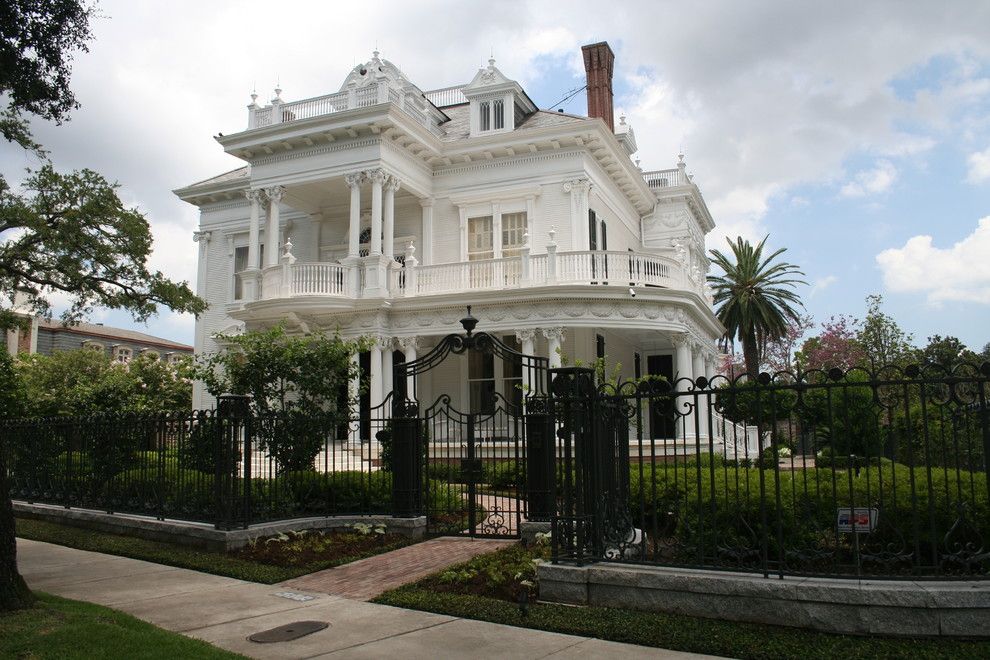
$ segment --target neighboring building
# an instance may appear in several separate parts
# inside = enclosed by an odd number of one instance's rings
[[[116,361],[125,363],[140,355],[151,355],[170,362],[176,361],[183,356],[192,356],[194,347],[136,331],[97,324],[83,323],[64,325],[59,321],[33,318],[30,329],[9,332],[7,347],[11,354],[24,353],[49,355],[54,352],[86,349],[104,352]]]
[[[243,160],[247,166],[175,191],[179,197],[200,208],[198,292],[211,306],[197,321],[196,352],[218,351],[215,335],[285,323],[290,332],[337,331],[344,337],[373,336],[380,340],[361,362],[370,375],[370,405],[378,404],[390,390],[392,361],[424,354],[444,334],[462,331],[458,322],[470,303],[481,329],[496,334],[526,353],[548,356],[554,367],[565,357],[587,363],[602,355],[624,375],[711,376],[715,371],[717,338],[723,334],[705,287],[705,236],[715,225],[698,187],[686,173],[683,158],[673,168],[643,173],[630,158],[637,150],[634,132],[623,116],[613,124],[612,83],[613,52],[605,42],[582,48],[588,76],[589,117],[539,110],[519,84],[503,75],[492,59],[468,84],[423,92],[380,54],[353,69],[336,93],[301,101],[285,102],[277,88],[270,105],[259,106],[252,94],[246,130],[216,138],[226,152]],[[421,402],[448,393],[455,408],[478,410],[493,390],[517,399],[519,376],[495,361],[462,357],[448,360],[416,384]],[[194,406],[209,405],[204,392],[195,390]]]

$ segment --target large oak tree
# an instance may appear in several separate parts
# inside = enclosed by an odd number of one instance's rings
[[[34,313],[51,314],[50,295],[61,292],[71,301],[62,316],[65,321],[79,320],[96,306],[126,309],[138,320],[146,320],[163,307],[197,314],[206,308],[185,283],[175,283],[146,265],[153,246],[148,220],[136,209],[126,208],[117,195],[117,186],[91,170],[60,174],[47,160],[47,152],[33,139],[26,115],[61,124],[79,104],[69,86],[73,56],[86,50],[92,35],[90,24],[96,13],[96,4],[80,0],[6,0],[0,4],[0,92],[9,102],[0,112],[0,132],[9,147],[32,151],[43,164],[15,189],[0,176],[0,330],[16,326],[21,319],[11,310],[16,296]],[[24,607],[31,603],[30,593],[17,571],[14,523],[4,460],[6,438],[0,438],[0,610]],[[15,378],[9,359],[0,361],[0,383]],[[13,413],[9,410],[0,410],[0,415]]]

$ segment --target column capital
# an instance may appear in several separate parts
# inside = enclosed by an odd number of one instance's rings
[[[193,242],[201,242],[207,245],[210,241],[212,236],[212,231],[195,231],[193,234]]]
[[[418,200],[421,207],[426,208],[433,208],[435,200],[431,197],[426,198],[422,198]]]
[[[270,202],[276,203],[276,204],[280,202],[285,192],[285,188],[282,186],[273,186],[265,189],[265,193]]]
[[[377,169],[369,170],[363,173],[366,179],[372,183],[384,184],[385,181],[388,176],[384,169],[378,168]]]
[[[588,179],[572,179],[564,182],[562,186],[564,193],[584,193],[589,191],[591,187],[591,184]]]
[[[536,337],[537,329],[528,328],[530,329],[521,329],[515,331],[515,335],[516,339],[520,342],[531,341]]]
[[[686,332],[674,332],[669,335],[672,343],[676,348],[680,348],[684,347],[691,351],[693,341],[690,333]]]
[[[417,349],[419,346],[419,338],[420,337],[416,336],[397,337],[397,341],[400,347],[404,350],[413,349]]]
[[[400,180],[396,176],[387,174],[385,178],[384,185],[384,189],[387,191],[396,192],[400,189],[401,185]]]
[[[365,174],[362,172],[356,172],[350,173],[344,175],[345,182],[350,188],[354,188],[360,186],[365,179]]]
[[[263,196],[263,189],[250,189],[244,191],[245,197],[250,201],[254,203],[261,203]]]
[[[374,339],[375,346],[379,348],[384,351],[392,350],[395,342],[395,338],[391,336],[379,336]]]
[[[552,340],[563,341],[565,331],[563,327],[553,327],[549,328],[542,328],[541,332],[547,340]]]

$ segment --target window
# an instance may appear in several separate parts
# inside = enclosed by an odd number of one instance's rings
[[[640,353],[636,352],[638,353],[634,353],[634,379],[639,380],[642,376],[642,362]]]
[[[479,103],[479,131],[487,131],[491,128],[490,105],[488,101],[483,101]]]
[[[132,359],[133,352],[131,348],[124,346],[115,346],[113,352],[113,360],[116,362],[126,364]]]
[[[486,259],[490,259],[494,257],[493,248],[493,216],[482,216],[468,219],[468,258],[470,261]]]
[[[471,412],[489,414],[494,412],[495,396],[495,383],[494,354],[481,351],[473,350],[468,352],[468,377],[470,408]]]
[[[243,288],[243,272],[247,270],[249,265],[248,260],[249,246],[235,247],[234,254],[234,280],[233,284],[234,288],[234,300],[242,300],[244,295]],[[264,263],[264,245],[259,245],[259,263]]]
[[[596,358],[603,359],[606,355],[605,338],[601,335],[596,335]]]
[[[504,128],[504,104],[503,100],[499,99],[492,102],[494,119],[494,127],[496,130]]]
[[[518,256],[520,249],[524,244],[524,236],[527,230],[527,216],[526,212],[520,212],[516,213],[506,213],[501,216],[502,224],[502,239],[503,257],[511,257]]]

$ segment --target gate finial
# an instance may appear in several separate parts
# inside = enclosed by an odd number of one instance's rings
[[[477,325],[478,321],[476,318],[471,315],[471,306],[467,305],[467,316],[461,319],[460,323],[461,323],[466,332],[466,337],[471,337],[473,331]]]

